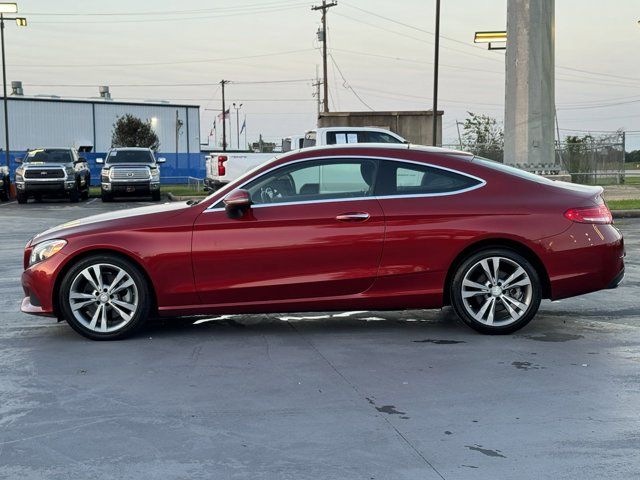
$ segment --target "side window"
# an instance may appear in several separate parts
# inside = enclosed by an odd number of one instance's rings
[[[349,144],[358,143],[362,142],[361,135],[357,132],[338,132],[332,131],[327,133],[327,145],[342,144]]]
[[[249,191],[253,204],[285,203],[302,201],[325,200],[347,198],[358,198],[372,195],[376,169],[376,162],[372,160],[347,160],[324,160],[310,161],[283,167],[278,169],[250,182],[245,188]]]
[[[378,132],[367,132],[367,142],[370,143],[402,143],[400,140],[386,133]]]
[[[429,166],[401,162],[383,161],[380,168],[376,190],[376,195],[400,195],[423,194],[437,194],[450,193],[462,190],[478,185],[480,181],[462,174]]]

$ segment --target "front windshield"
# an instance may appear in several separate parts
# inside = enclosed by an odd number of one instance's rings
[[[150,151],[144,150],[115,150],[110,152],[105,162],[110,164],[121,163],[143,163],[147,164],[153,162],[153,157]]]
[[[25,163],[68,163],[72,162],[72,155],[70,150],[66,149],[41,149],[37,150],[33,150],[28,152],[24,160]]]

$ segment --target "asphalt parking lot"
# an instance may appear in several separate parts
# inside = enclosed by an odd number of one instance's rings
[[[640,478],[640,218],[618,221],[627,245],[627,276],[621,288],[559,302],[544,302],[536,320],[515,335],[494,338],[477,334],[456,321],[451,311],[363,312],[230,316],[197,320],[173,320],[154,323],[132,340],[94,343],[79,336],[65,324],[20,314],[22,247],[32,235],[58,223],[135,204],[125,202],[104,205],[98,199],[80,203],[0,204],[0,478],[15,479],[290,479],[563,479]]]

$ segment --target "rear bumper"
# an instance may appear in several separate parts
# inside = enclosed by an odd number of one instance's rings
[[[575,223],[565,232],[560,235],[545,239],[543,243],[546,254],[544,261],[549,277],[551,289],[551,298],[555,300],[615,287],[620,284],[624,276],[624,263],[625,249],[622,234],[612,225],[603,225],[581,224]]]

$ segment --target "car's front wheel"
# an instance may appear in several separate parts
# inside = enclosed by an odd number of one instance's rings
[[[450,294],[453,307],[460,318],[473,329],[485,334],[508,334],[518,330],[530,322],[538,310],[542,295],[542,291],[538,273],[531,263],[521,255],[509,249],[496,248],[477,252],[463,261],[456,271],[452,281]]]
[[[85,337],[95,340],[111,340],[124,338],[131,335],[144,324],[150,311],[152,298],[146,278],[133,263],[120,257],[112,255],[96,255],[81,260],[68,271],[63,279],[59,293],[59,303],[64,317],[73,329]]]

